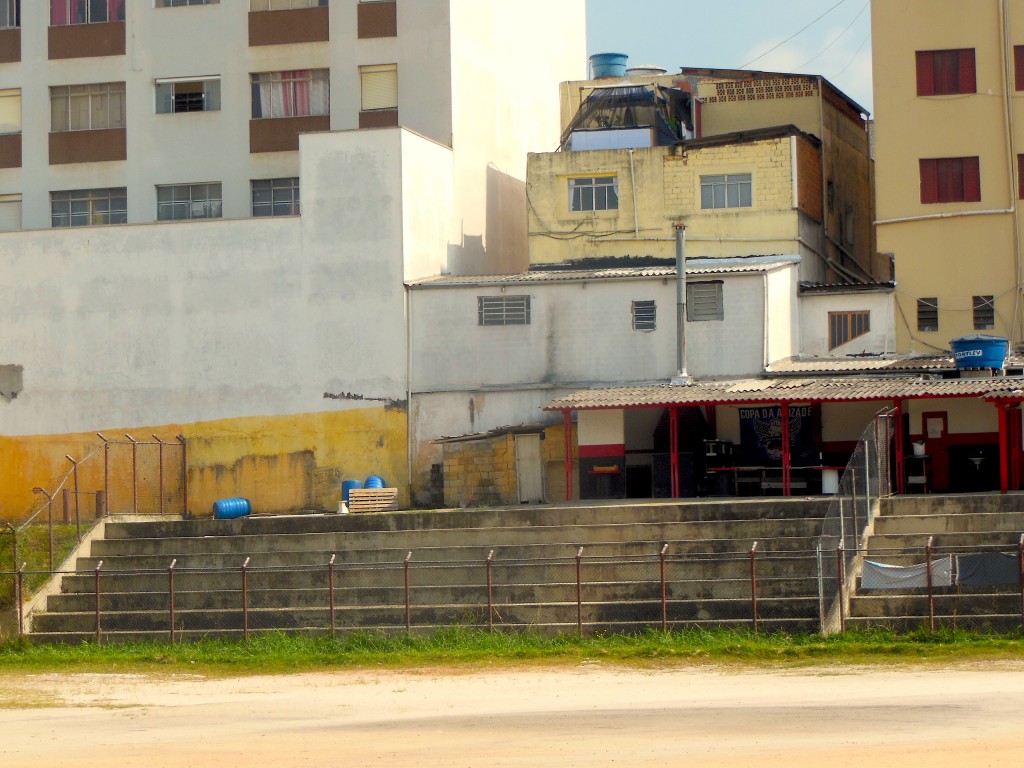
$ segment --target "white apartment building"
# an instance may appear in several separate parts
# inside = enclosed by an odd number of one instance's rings
[[[64,456],[95,443],[95,431],[182,434],[190,441],[190,505],[202,515],[215,495],[252,495],[255,508],[282,510],[336,504],[339,479],[379,472],[408,496],[410,355],[405,281],[443,274],[508,273],[526,268],[526,153],[549,148],[558,131],[558,83],[582,75],[585,65],[584,2],[445,0],[46,0],[0,0],[0,385],[0,517],[17,515],[31,503],[30,489],[63,472]]]

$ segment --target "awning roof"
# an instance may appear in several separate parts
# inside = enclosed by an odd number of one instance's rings
[[[976,379],[944,379],[840,377],[836,378],[780,379],[752,379],[733,381],[700,382],[687,386],[674,386],[666,384],[581,390],[548,403],[544,410],[588,410],[655,407],[685,405],[807,403],[904,400],[909,399],[974,397],[995,400],[1024,401],[1024,377],[1003,377]]]

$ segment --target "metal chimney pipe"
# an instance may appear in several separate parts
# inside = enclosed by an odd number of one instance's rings
[[[685,262],[685,224],[675,224],[676,238],[677,302],[677,371],[669,384],[676,386],[685,386],[691,384],[691,379],[687,372],[686,336],[686,285]]]

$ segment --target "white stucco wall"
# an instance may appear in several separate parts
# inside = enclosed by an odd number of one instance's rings
[[[840,356],[865,352],[875,354],[895,352],[894,309],[894,293],[891,289],[867,292],[863,291],[845,293],[805,294],[800,297],[800,315],[801,353],[806,356]],[[870,332],[831,350],[829,349],[829,312],[870,311]]]
[[[778,269],[765,274],[765,287],[767,303],[766,322],[766,364],[795,355],[799,348],[799,307],[797,297],[798,270],[793,269]]]
[[[585,446],[625,445],[625,410],[612,410],[580,411],[578,415],[578,445]]]

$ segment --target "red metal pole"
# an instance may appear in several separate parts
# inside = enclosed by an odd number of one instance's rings
[[[487,588],[488,618],[488,632],[493,631],[493,596],[492,589],[493,585],[492,574],[492,566],[494,554],[494,550],[490,550],[486,562]]]
[[[933,537],[929,537],[926,547],[926,570],[929,607],[930,631],[935,632],[935,610],[933,584],[932,563],[932,559]]]
[[[563,410],[564,439],[565,447],[565,498],[567,502],[573,499],[573,474],[572,463],[573,459],[572,442],[572,433],[571,410]]]
[[[410,583],[410,563],[413,551],[409,551],[404,562],[405,601],[405,621],[407,634],[411,633],[411,606]]]
[[[1022,534],[1019,545],[1019,583],[1021,594],[1021,612],[1022,624],[1024,624],[1024,536]]]
[[[247,574],[250,561],[250,557],[247,557],[241,568],[242,572],[242,596],[243,618],[243,635],[244,639],[248,639],[249,630],[248,621],[248,576]]]
[[[680,487],[678,445],[679,435],[678,412],[678,408],[672,405],[669,410],[670,422],[670,469],[671,473],[670,492],[672,498],[679,498],[681,491]]]
[[[841,541],[837,549],[839,589],[840,632],[845,633],[846,624],[845,611],[845,576],[844,545]]]
[[[666,567],[666,558],[669,544],[665,544],[661,550],[660,555],[660,570],[661,592],[662,632],[667,632],[667,590]]]
[[[101,644],[102,639],[101,622],[101,603],[100,572],[104,561],[100,560],[95,569],[95,632],[97,644]]]
[[[757,591],[757,581],[756,558],[758,544],[755,540],[751,549],[750,556],[751,592],[753,626],[756,635],[759,631],[759,621]]]
[[[159,496],[159,514],[163,515],[164,511],[164,443],[158,436],[152,435],[158,446],[158,452],[159,470],[158,474]]]
[[[175,642],[175,576],[176,558],[171,563],[168,570],[169,586],[169,613],[170,635],[170,642],[173,646]]]
[[[894,403],[895,412],[894,416],[895,420],[895,460],[896,470],[897,492],[900,496],[905,494],[905,469],[903,419],[903,404],[901,400],[896,400]]]
[[[24,637],[24,612],[23,608],[24,580],[24,573],[26,564],[22,563],[17,573],[16,584],[16,602],[18,626],[19,637]]]
[[[138,498],[137,455],[138,443],[134,438],[126,434],[126,436],[132,445],[132,484],[133,506],[133,514],[138,515]]]
[[[582,590],[581,567],[583,552],[583,547],[580,547],[576,556],[576,580],[577,602],[577,627],[579,634],[582,634]]]
[[[1004,406],[1001,402],[997,402],[996,407],[998,411],[999,423],[1000,487],[1001,493],[1006,494],[1009,489],[1009,474],[1008,470],[1009,456],[1009,442],[1007,438],[1007,412]]]
[[[790,423],[789,402],[782,402],[780,406],[781,419],[782,457],[782,473],[783,495],[787,497],[791,495],[791,482],[790,478],[791,468]]]
[[[105,514],[109,514],[110,508],[109,479],[109,442],[105,436],[100,433],[96,433],[104,445],[104,494],[106,503],[105,510]]]
[[[188,497],[188,476],[187,453],[187,445],[184,436],[178,434],[177,438],[181,446],[182,457],[181,462],[183,496],[182,500],[183,508],[182,512],[187,517],[189,512]]]
[[[329,598],[330,620],[330,627],[332,639],[335,635],[336,630],[335,605],[335,570],[336,554],[332,554],[329,563]]]

